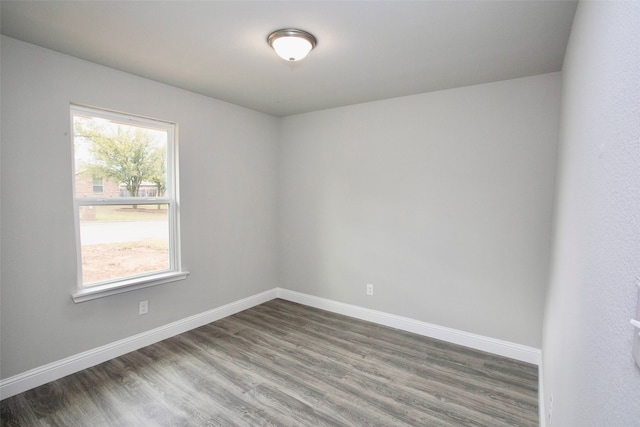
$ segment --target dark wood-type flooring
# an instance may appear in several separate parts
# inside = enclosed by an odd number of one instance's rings
[[[537,367],[531,365],[289,302],[277,299],[4,400],[0,403],[2,426],[41,426],[306,426],[310,425],[353,426],[538,426]]]

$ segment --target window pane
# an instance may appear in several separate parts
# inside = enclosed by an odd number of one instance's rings
[[[82,281],[85,286],[101,282],[152,273],[170,269],[168,204],[118,205],[79,206],[80,232],[82,267]]]
[[[102,193],[103,191],[103,189],[102,178],[94,178],[93,181],[93,193]]]
[[[122,197],[163,197],[167,189],[167,158],[168,136],[167,129],[132,125],[95,117],[88,117],[76,114],[73,118],[74,130],[75,176],[75,197],[80,198],[92,197],[99,191],[101,197],[117,198]],[[95,183],[97,179],[101,180],[99,186]]]

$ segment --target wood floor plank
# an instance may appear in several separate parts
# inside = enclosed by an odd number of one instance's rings
[[[462,393],[467,400],[464,410],[468,409],[469,403],[475,403],[476,410],[482,413],[486,412],[499,401],[506,400],[512,400],[514,390],[509,390],[509,394],[499,393],[500,382],[491,381],[490,385],[495,387],[492,395],[483,396],[476,396],[482,390],[482,386],[471,374],[479,375],[479,371],[473,370],[458,362],[455,370],[451,371],[452,363],[448,360],[436,360],[432,357],[425,358],[421,357],[429,354],[416,351],[414,347],[408,347],[397,344],[390,345],[380,340],[371,340],[364,342],[355,335],[344,336],[349,333],[342,328],[342,334],[347,341],[341,343],[334,340],[341,340],[326,331],[319,332],[315,337],[316,345],[325,335],[335,341],[329,347],[329,352],[340,354],[342,349],[340,345],[358,343],[358,348],[377,348],[377,352],[386,355],[386,359],[382,359],[372,366],[386,366],[389,373],[388,367],[398,362],[402,364],[395,375],[401,375],[406,372],[407,381],[421,371],[429,371],[421,375],[426,380],[437,375],[439,379],[429,392],[433,393],[437,390],[441,399],[457,397]],[[346,372],[357,370],[365,377],[369,384],[376,383],[376,378],[363,371],[362,364],[352,364],[345,368]],[[493,410],[492,415],[495,418],[503,417],[508,411]],[[272,324],[277,323],[277,319],[273,317],[269,319],[260,316],[260,321],[268,321]],[[446,365],[445,373],[450,373],[450,379],[442,375],[437,369],[442,369]],[[304,337],[298,337],[294,338],[290,336],[291,342],[304,342]],[[500,399],[487,406],[487,399]],[[465,380],[452,386],[448,384],[457,380]],[[309,323],[303,329],[305,334],[309,332]],[[462,371],[469,375],[461,377],[457,374]],[[342,353],[344,360],[348,360],[349,354]],[[391,380],[388,375],[384,380],[387,385]],[[353,326],[352,318],[348,325],[351,330]],[[484,373],[481,372],[481,380],[485,380]],[[483,419],[481,415],[477,413],[476,417]],[[461,420],[452,420],[461,424]],[[321,322],[323,327],[328,322]],[[384,328],[378,328],[379,333]],[[511,421],[507,416],[506,421]],[[468,358],[462,359],[468,362]]]
[[[343,426],[347,425],[394,426],[538,426],[537,392],[537,370],[535,366],[278,299],[141,349],[2,401],[0,405],[2,426]]]

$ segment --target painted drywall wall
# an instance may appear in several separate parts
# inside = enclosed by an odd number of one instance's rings
[[[543,362],[547,426],[637,426],[640,422],[640,370],[632,361],[632,340],[634,331],[629,322],[635,314],[640,270],[640,2],[594,2],[587,1],[579,3],[563,67],[563,81],[556,220],[550,284],[547,298],[544,327]],[[550,408],[553,416],[547,419]]]
[[[276,226],[277,142],[278,122],[276,118],[70,57],[2,36],[1,43],[2,138],[1,155],[2,240],[1,287],[1,377],[5,378],[28,370],[255,294],[276,287]],[[69,135],[69,105],[73,102],[178,122],[179,144],[182,262],[191,275],[186,280],[77,304],[73,303],[70,295],[76,288],[76,263],[71,182],[71,143]],[[137,306],[140,300],[149,300],[149,314],[138,317]]]
[[[559,111],[560,73],[538,76],[400,98],[287,117],[281,123],[279,209],[280,285],[292,290],[525,345],[541,348],[543,299],[547,283],[552,220],[552,208]],[[374,296],[364,294],[367,283],[374,284]]]

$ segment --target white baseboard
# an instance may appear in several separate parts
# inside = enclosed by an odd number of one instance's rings
[[[127,338],[68,357],[64,359],[42,366],[0,381],[0,399],[4,399],[71,374],[96,365],[125,354],[223,318],[268,301],[277,297],[277,290],[273,289],[222,306]]]
[[[541,350],[539,349],[483,336],[391,314],[301,293],[284,289],[278,287],[277,292],[278,297],[290,301],[363,320],[437,339],[510,358],[539,366],[541,361]]]
[[[461,345],[534,364],[540,366],[542,352],[538,349],[431,324],[412,319],[279,288],[275,288],[181,320],[99,347],[63,359],[28,371],[0,381],[0,399],[4,399],[114,358],[234,314],[276,298],[280,298],[294,302],[340,314]]]

